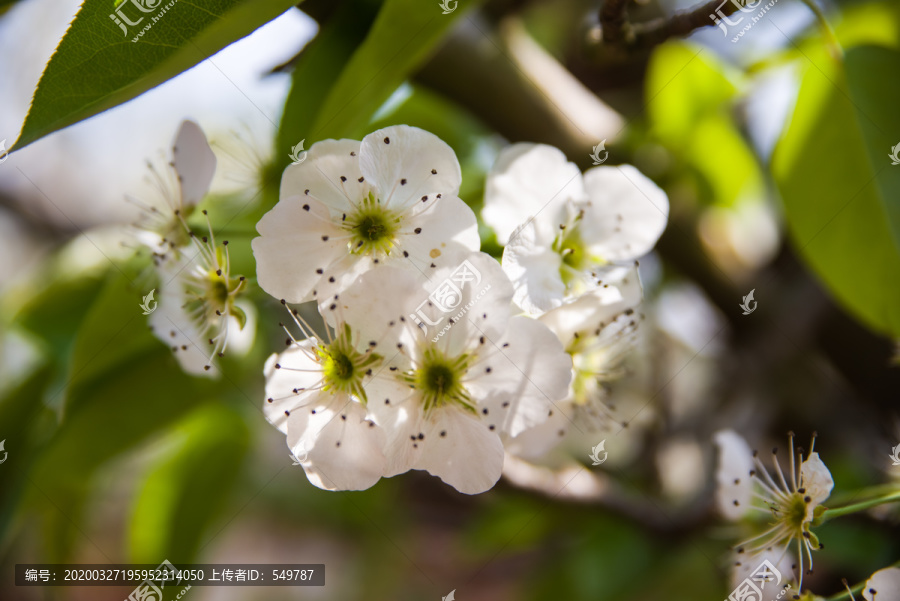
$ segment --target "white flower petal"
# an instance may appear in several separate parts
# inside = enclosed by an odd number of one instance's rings
[[[402,342],[409,347],[415,338],[415,326],[410,317],[412,300],[422,296],[421,278],[406,270],[390,265],[380,265],[364,273],[338,296],[338,308],[333,312],[327,307],[322,314],[333,328],[336,322],[334,314],[344,322],[351,325],[354,333],[364,345],[375,341],[371,347],[373,351],[389,358],[398,352],[397,344]]]
[[[267,359],[264,369],[264,374],[266,378],[264,412],[266,419],[283,433],[287,433],[286,423],[290,412],[299,407],[317,407],[327,403],[327,395],[323,395],[319,390],[309,390],[320,384],[322,380],[321,366],[311,358],[314,352],[315,342],[309,338],[279,354],[273,354]],[[282,368],[275,368],[278,364]]]
[[[818,453],[815,452],[810,454],[806,460],[800,465],[800,481],[802,485],[806,490],[806,495],[812,498],[808,509],[811,513],[816,506],[820,504],[827,499],[834,485],[834,482],[828,469],[819,457]]]
[[[311,198],[319,201],[329,208],[332,214],[339,218],[342,213],[349,213],[363,197],[370,185],[364,181],[358,181],[362,176],[359,163],[360,142],[346,139],[336,140],[329,139],[314,143],[307,152],[307,157],[302,163],[288,166],[285,170],[281,182],[280,199],[298,196]]]
[[[796,581],[793,571],[792,563],[797,557],[783,547],[776,547],[755,553],[741,553],[735,554],[735,562],[730,576],[730,586],[735,589],[746,579],[751,579],[757,587],[761,586],[762,598],[758,601],[781,601],[791,598],[791,592],[784,593],[784,588],[790,583],[796,589]],[[770,580],[763,582],[759,578],[753,579],[754,575],[763,573],[759,570],[764,561],[768,561],[765,572]]]
[[[478,407],[484,421],[501,432],[515,436],[527,429],[544,422],[557,407],[555,403],[567,397],[572,375],[572,358],[564,350],[560,341],[550,329],[538,321],[527,317],[519,316],[510,318],[508,330],[493,349],[489,348],[479,353],[479,361],[466,373],[465,384],[475,398],[480,399]]]
[[[493,432],[477,417],[453,406],[435,409],[427,418],[417,411],[406,413],[404,405],[393,410],[393,421],[387,428],[389,436],[385,451],[389,464],[385,475],[390,476],[414,469],[425,470],[465,494],[477,494],[489,490],[499,480],[502,470],[504,451],[499,436]]]
[[[551,249],[550,245],[541,242],[535,221],[529,221],[516,229],[504,250],[502,260],[502,268],[512,282],[515,289],[513,300],[517,305],[530,314],[538,315],[561,305],[564,301],[566,287],[561,276],[562,259],[560,255]]]
[[[181,202],[183,207],[195,206],[207,194],[216,169],[217,159],[210,147],[203,132],[194,121],[184,120],[178,132],[173,147],[173,164],[179,180],[181,191]]]
[[[385,458],[382,451],[385,443],[384,432],[372,422],[367,420],[365,408],[345,395],[335,395],[325,409],[293,411],[287,423],[288,433],[287,442],[295,456],[307,452],[307,460],[301,462],[311,483],[324,490],[363,490],[371,487],[381,478],[385,468]]]
[[[863,592],[863,597],[868,601],[900,601],[900,568],[894,567],[888,567],[880,570],[874,573],[866,583]]]
[[[460,165],[452,148],[435,135],[421,129],[404,125],[397,125],[378,130],[366,136],[362,141],[360,153],[360,165],[362,173],[377,189],[379,197],[387,207],[400,208],[414,204],[421,196],[440,193],[444,197],[456,197],[461,181]]]
[[[187,312],[185,306],[189,299],[182,281],[193,270],[197,269],[199,258],[189,257],[182,251],[175,257],[160,263],[157,268],[160,284],[157,309],[148,317],[149,324],[157,338],[170,347],[183,370],[190,374],[215,378],[219,375],[216,369],[204,369],[209,366],[213,347],[207,344],[208,337],[200,329],[200,325]]]
[[[584,212],[578,227],[581,235],[591,254],[609,262],[629,260],[642,256],[652,249],[664,230],[668,219],[669,205],[667,196],[657,185],[631,165],[616,166],[602,166],[589,169],[584,175],[584,184],[590,200],[582,205]]]
[[[344,273],[345,269],[335,269],[333,265],[347,254],[347,243],[342,231],[331,223],[328,209],[322,203],[304,196],[281,199],[256,225],[261,236],[253,239],[251,245],[257,265],[257,278],[259,286],[273,297],[293,303],[305,302],[314,298],[313,291],[319,283]]]
[[[471,351],[479,345],[481,339],[496,341],[506,330],[511,310],[512,286],[508,278],[497,261],[485,253],[478,252],[467,255],[461,263],[433,270],[420,295],[411,299],[414,304],[413,310],[424,326],[423,334],[433,341],[437,336],[437,346],[449,356],[457,356],[462,353]]]
[[[717,487],[716,492],[717,506],[724,517],[731,520],[740,519],[750,507],[753,491],[753,487],[750,473],[754,468],[751,450],[746,441],[738,434],[732,430],[719,430],[714,436],[714,441],[719,449],[719,457],[716,474]]]
[[[567,201],[585,199],[585,194],[580,171],[574,163],[569,162],[561,151],[549,145],[519,143],[503,149],[488,175],[485,191],[485,205],[481,216],[496,232],[498,241],[502,246],[508,243],[513,232],[519,225],[534,217],[540,229],[555,233],[564,215],[564,206]]]
[[[580,336],[608,326],[624,313],[638,306],[643,298],[637,269],[633,267],[615,267],[618,273],[603,276],[601,281],[605,283],[590,288],[575,299],[541,315],[539,320],[546,325],[558,336],[565,347],[574,341],[576,334]]]
[[[429,275],[433,269],[447,265],[457,266],[461,255],[480,250],[480,238],[478,232],[477,219],[473,211],[458,197],[444,195],[442,198],[425,203],[419,202],[403,220],[396,249],[392,249],[392,256],[402,255],[412,263],[411,268]]]
[[[524,430],[516,436],[509,439],[504,446],[510,454],[529,460],[536,460],[542,458],[562,441],[572,426],[572,420],[575,414],[574,409],[569,401],[557,402],[546,420],[542,423]]]

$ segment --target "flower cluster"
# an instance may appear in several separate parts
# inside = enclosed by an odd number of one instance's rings
[[[553,441],[579,414],[570,405],[598,395],[598,381],[611,377],[633,331],[641,290],[633,259],[650,249],[665,226],[668,203],[663,193],[631,167],[594,169],[583,176],[555,148],[516,144],[503,153],[488,179],[484,215],[506,246],[502,263],[481,252],[476,215],[458,196],[462,172],[453,150],[432,134],[410,126],[392,126],[357,140],[325,140],[312,145],[304,162],[286,168],[277,205],[256,225],[260,236],[252,241],[260,288],[282,301],[291,317],[286,350],[270,357],[266,365],[266,418],[282,432],[314,485],[331,490],[361,489],[410,469],[425,470],[465,494],[488,491],[501,475],[506,450],[530,437]],[[314,301],[326,325],[319,335],[291,304]],[[582,406],[584,417],[597,418],[591,406]]]
[[[557,149],[546,145],[516,144],[504,149],[487,179],[483,217],[494,229],[503,248],[502,267],[515,287],[513,299],[520,310],[544,323],[557,335],[573,362],[573,380],[567,395],[543,424],[515,437],[507,446],[511,453],[530,459],[540,457],[563,439],[573,428],[579,432],[599,430],[613,421],[605,402],[607,383],[622,375],[621,361],[633,344],[641,315],[637,311],[643,297],[636,260],[652,248],[666,227],[669,206],[666,193],[630,165],[593,167],[583,174]]]
[[[191,121],[184,121],[177,134],[173,148],[173,159],[162,172],[150,167],[163,202],[151,203],[131,199],[141,210],[141,216],[135,226],[137,240],[151,251],[160,290],[158,307],[150,314],[149,324],[156,337],[170,347],[182,368],[188,373],[214,377],[217,373],[212,368],[213,357],[224,355],[230,341],[244,347],[252,338],[252,324],[248,327],[248,319],[252,319],[252,305],[238,300],[247,286],[244,276],[232,276],[227,240],[217,245],[207,218],[208,235],[197,237],[187,222],[207,194],[216,169],[216,158],[199,126]]]

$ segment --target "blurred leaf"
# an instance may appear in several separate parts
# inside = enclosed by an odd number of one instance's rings
[[[141,299],[150,290],[138,290],[119,270],[111,270],[94,304],[82,322],[75,340],[70,371],[71,385],[78,386],[107,373],[117,365],[130,359],[137,353],[144,352],[154,346],[165,348],[153,336],[139,306]]]
[[[900,224],[900,168],[893,167],[888,156],[893,144],[900,142],[900,115],[894,100],[900,96],[900,52],[876,47],[861,47],[848,50],[844,65],[818,57],[816,67],[806,68],[792,119],[774,154],[772,170],[783,198],[790,232],[799,252],[842,305],[874,330],[895,337],[900,336],[900,287],[893,284],[900,280],[900,248],[897,237]]]
[[[5,450],[6,456],[0,474],[0,541],[8,528],[26,483],[28,471],[34,460],[37,443],[35,439],[35,424],[40,416],[48,412],[43,403],[43,398],[50,380],[52,369],[48,364],[34,371],[34,372],[0,399],[0,423],[4,426],[0,432],[0,441],[5,441]],[[0,460],[5,457],[0,452]]]
[[[678,147],[691,137],[695,124],[707,116],[721,111],[723,105],[731,100],[736,92],[736,85],[726,73],[723,66],[714,60],[702,48],[678,42],[661,45],[654,52],[648,67],[646,87],[647,107],[654,133],[665,143]]]
[[[16,317],[16,322],[45,341],[48,348],[58,360],[62,360],[70,350],[81,322],[100,292],[103,281],[102,277],[92,275],[87,277],[71,279],[53,278],[41,292],[28,301]]]
[[[601,601],[630,598],[641,585],[643,575],[650,573],[664,550],[653,542],[635,525],[605,514],[570,508],[556,511],[556,520],[560,523],[556,531],[567,534],[555,543],[556,549],[547,552],[541,569],[531,574],[527,585],[528,599],[563,599]]]
[[[138,563],[155,563],[165,557],[177,564],[194,561],[207,530],[223,506],[236,481],[241,463],[247,451],[249,434],[241,416],[221,405],[209,405],[196,410],[175,427],[163,443],[173,447],[167,457],[153,468],[138,496],[130,528],[131,561]]]
[[[170,352],[161,346],[150,352],[136,355],[127,362],[118,365],[90,383],[75,388],[62,425],[35,471],[35,479],[50,488],[67,487],[82,488],[96,468],[119,454],[140,444],[156,431],[169,425],[197,406],[212,393],[206,382],[188,376],[173,366]]]
[[[731,105],[737,93],[738,76],[699,47],[677,42],[662,45],[655,50],[648,68],[646,91],[648,112],[653,134],[670,149],[672,156],[684,163],[688,170],[700,176],[700,190],[708,195],[707,201],[722,206],[730,206],[743,197],[757,196],[763,192],[762,177],[755,156],[738,130],[731,113]]]
[[[448,15],[442,14],[437,4],[418,0],[386,0],[365,40],[356,50],[322,104],[309,137],[313,139],[338,138],[347,137],[357,139],[369,131],[368,124],[377,110],[391,95],[429,56],[443,36],[466,11],[461,8]],[[466,2],[466,10],[478,4],[479,0]]]
[[[13,148],[21,148],[48,134],[125,102],[179,74],[278,16],[296,4],[299,0],[206,0],[200,5],[182,0],[156,0],[153,11],[142,13],[137,2],[124,3],[115,11],[112,0],[85,0],[42,75],[20,135]],[[125,31],[114,21],[113,16],[123,22],[127,19],[136,24]],[[135,36],[149,25],[154,25],[139,39]],[[150,22],[157,15],[159,22]]]
[[[305,149],[318,140],[312,138],[314,120],[329,92],[355,51],[363,41],[375,16],[374,7],[358,3],[344,3],[299,56],[292,74],[292,86],[286,101],[278,133],[275,154],[275,160],[279,173],[290,162],[289,151],[302,140],[306,140]]]

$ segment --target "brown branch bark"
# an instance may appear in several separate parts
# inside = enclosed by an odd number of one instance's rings
[[[679,11],[670,16],[656,19],[642,23],[632,24],[626,14],[626,8],[629,0],[606,0],[600,11],[600,22],[603,34],[603,43],[608,46],[622,50],[647,49],[659,44],[672,37],[685,37],[698,28],[716,24],[710,17],[720,6],[723,14],[727,17],[737,11],[738,7],[733,1],[724,3],[720,0],[711,0],[686,11]]]

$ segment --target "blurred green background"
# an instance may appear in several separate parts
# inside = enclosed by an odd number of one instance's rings
[[[0,429],[8,459],[0,467],[0,599],[122,600],[129,588],[15,588],[12,565],[37,562],[326,563],[326,588],[193,588],[185,598],[206,599],[438,599],[454,588],[459,600],[718,600],[728,595],[729,548],[747,532],[715,516],[712,432],[731,426],[760,448],[785,444],[788,429],[804,440],[818,430],[817,448],[836,479],[834,498],[852,499],[864,487],[899,481],[887,455],[900,439],[895,341],[900,337],[900,169],[888,156],[900,141],[900,6],[895,2],[830,2],[822,6],[832,34],[801,1],[781,0],[737,42],[731,41],[749,18],[725,35],[714,24],[659,44],[614,46],[603,41],[598,18],[602,2],[579,0],[463,0],[446,16],[436,0],[309,0],[300,4],[218,0],[178,5],[145,36],[166,46],[124,41],[107,16],[114,3],[88,0],[46,72],[28,118],[29,103],[42,71],[78,7],[74,1],[0,1],[0,137],[9,149],[24,123],[19,149],[0,165]],[[254,280],[253,225],[277,200],[280,175],[298,141],[361,136],[384,125],[404,123],[428,129],[453,146],[463,167],[462,198],[478,212],[486,173],[502,146],[522,140],[556,145],[585,170],[593,147],[604,140],[611,164],[633,163],[666,190],[671,200],[670,224],[656,251],[642,261],[647,323],[625,378],[610,391],[618,420],[629,422],[561,448],[526,479],[506,478],[488,493],[469,498],[420,471],[381,481],[369,491],[332,493],[314,488],[292,462],[282,436],[262,416],[264,360],[284,345],[281,305],[253,286],[258,328],[252,350],[223,358],[219,380],[188,377],[150,332],[138,305],[154,284],[147,253],[135,253],[122,226],[136,215],[123,196],[149,194],[146,160],[161,161],[183,118],[195,118],[211,138],[220,163],[212,195],[205,202],[217,236],[229,240],[234,272]],[[804,585],[825,597],[900,558],[898,513],[881,511],[831,522],[818,532],[825,546]],[[690,2],[646,0],[628,5],[630,22],[643,23],[691,8]],[[609,462],[592,470],[592,487],[564,486],[599,438],[606,438]],[[748,317],[737,306],[752,288],[760,307]],[[499,257],[501,250],[485,227],[482,249]],[[86,43],[103,47],[94,57],[75,52]]]

